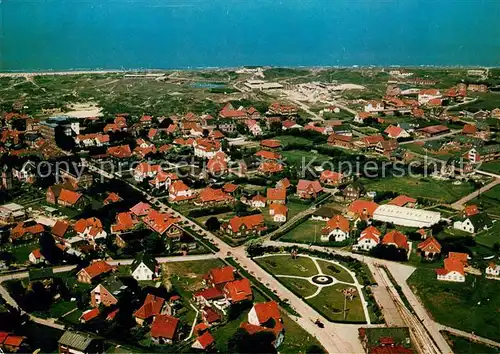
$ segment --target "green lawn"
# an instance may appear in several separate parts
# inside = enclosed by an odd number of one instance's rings
[[[380,180],[365,181],[366,189],[370,191],[377,191],[381,192],[386,191],[391,191],[407,195],[416,198],[424,198],[443,203],[452,203],[469,194],[475,190],[474,186],[470,183],[464,182],[459,185],[455,185],[450,181],[440,181],[429,178],[413,178],[409,177],[399,178],[393,177]]]
[[[365,318],[359,295],[356,295],[353,300],[347,300],[346,307],[346,316],[344,320],[344,313],[343,315],[344,303],[344,296],[341,290],[350,287],[342,284],[337,284],[328,287],[324,287],[318,295],[305,301],[309,304],[329,320],[332,321],[365,322]]]
[[[284,284],[284,285],[295,293],[304,298],[312,295],[316,292],[318,287],[315,285],[310,283],[308,280],[295,278],[279,277],[279,281]]]
[[[344,282],[351,283],[355,282],[354,281],[352,277],[346,270],[341,267],[330,262],[321,260],[317,260],[318,263],[324,274],[330,275],[334,277],[338,280]]]
[[[290,255],[273,255],[275,256],[270,256],[254,259],[260,266],[270,273],[276,275],[288,275],[306,277],[310,277],[319,273],[313,261],[309,258],[300,256],[293,260]]]
[[[489,230],[483,231],[477,234],[475,237],[476,242],[480,244],[488,247],[492,247],[496,243],[500,243],[500,222],[496,221],[493,225]]]
[[[409,150],[418,154],[426,155],[442,160],[446,161],[447,160],[451,157],[460,156],[467,150],[465,149],[458,151],[452,151],[446,152],[448,151],[440,152],[432,152],[425,149],[422,144],[414,143],[410,143],[412,144],[407,144],[403,145],[403,147]]]
[[[312,345],[316,345],[321,347],[321,344],[312,336],[293,320],[289,318],[287,314],[282,311],[281,313],[284,324],[285,332],[285,338],[283,344],[279,348],[279,352],[282,353],[296,354],[297,353],[305,353],[308,348]]]
[[[281,155],[285,158],[288,165],[302,164],[304,162],[305,165],[310,164],[308,163],[314,159],[314,163],[311,165],[318,165],[330,160],[330,156],[325,155],[318,153],[312,153],[311,151],[295,150],[289,150],[287,151],[281,151]]]
[[[500,349],[492,347],[482,343],[472,341],[467,338],[462,337],[454,335],[446,331],[441,332],[446,339],[454,353],[459,354],[477,354],[475,353],[487,354],[500,353]]]
[[[306,146],[311,146],[314,144],[309,139],[290,135],[284,135],[282,136],[278,136],[273,139],[275,139],[280,141],[282,145],[282,146],[286,147],[287,145],[294,144],[294,145],[298,144]]]
[[[325,223],[321,221],[314,221],[309,219],[301,223],[292,229],[285,234],[279,239],[282,241],[292,242],[307,243],[316,243],[320,242],[321,233],[321,229],[324,227]]]
[[[500,161],[492,161],[485,163],[481,164],[480,169],[485,171],[497,174],[500,173]]]
[[[481,210],[486,212],[494,216],[500,217],[500,186],[497,185],[491,189],[482,194],[478,197],[470,201],[469,204],[474,204],[478,205]]]
[[[25,244],[17,246],[10,247],[9,249],[12,255],[15,259],[17,263],[24,263],[29,261],[28,257],[31,252],[35,249],[36,249],[40,247],[38,243],[32,243],[28,244]]]
[[[454,283],[437,280],[434,270],[418,268],[408,279],[408,283],[423,303],[436,322],[469,332],[474,332],[478,335],[498,341],[500,340],[500,334],[498,330],[500,323],[498,312],[500,305],[500,298],[498,294],[500,290],[500,282],[486,279],[482,277],[467,275],[465,283]]]

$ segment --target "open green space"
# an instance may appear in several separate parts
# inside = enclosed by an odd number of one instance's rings
[[[260,266],[270,273],[276,275],[287,275],[305,277],[310,277],[318,274],[317,268],[313,261],[309,258],[300,256],[293,260],[290,255],[272,255],[254,259]]]
[[[29,261],[29,254],[34,250],[40,247],[40,245],[36,242],[37,243],[32,243],[10,246],[12,247],[7,247],[6,250],[9,251],[17,263],[25,263]]]
[[[322,288],[319,294],[305,301],[329,320],[332,321],[365,322],[365,318],[359,294],[356,294],[352,300],[347,299],[346,304],[345,318],[344,315],[344,297],[342,290],[350,287],[343,284],[335,284],[335,285]]]
[[[440,152],[432,152],[425,149],[422,144],[414,143],[410,143],[412,144],[407,144],[403,145],[404,147],[405,148],[409,150],[418,154],[430,156],[438,159],[446,161],[451,157],[461,156],[466,149],[459,151],[452,151],[446,152],[448,151]]]
[[[481,170],[482,170],[493,173],[498,174],[500,173],[500,161],[492,161],[488,162],[481,164],[480,169]]]
[[[282,283],[293,292],[304,298],[312,295],[316,292],[318,287],[310,282],[306,279],[293,278],[283,277],[279,277],[279,281]]]
[[[492,247],[496,244],[500,244],[500,222],[496,221],[490,229],[481,232],[476,235],[475,238],[476,242],[480,244],[488,247]]]
[[[491,215],[496,217],[500,217],[500,186],[498,185],[483,193],[479,196],[470,201],[469,204],[475,204],[479,206],[480,210],[484,211]]]
[[[419,268],[408,278],[408,283],[430,313],[436,322],[468,332],[473,332],[477,335],[499,341],[500,335],[498,329],[500,325],[500,318],[497,313],[500,306],[500,299],[498,295],[500,288],[500,282],[484,278],[479,276],[467,275],[465,283],[456,283],[437,280],[434,270]]]
[[[288,165],[294,165],[298,163],[300,164],[304,163],[306,165],[314,159],[313,165],[318,165],[330,160],[330,156],[318,153],[314,153],[310,151],[296,150],[288,150],[283,152],[282,150],[281,155],[285,158]]]
[[[321,233],[321,229],[324,227],[325,223],[321,221],[315,221],[308,219],[295,227],[289,231],[280,238],[281,241],[291,242],[308,243],[315,243],[320,242]]]
[[[338,281],[350,283],[354,283],[354,280],[350,274],[343,268],[331,262],[320,260],[316,260],[319,265],[323,273],[327,275],[330,275],[336,278]]]
[[[413,178],[406,176],[399,178],[395,177],[376,180],[365,180],[365,186],[367,190],[381,192],[390,191],[408,195],[415,198],[424,198],[438,202],[445,203],[452,203],[473,192],[476,189],[472,183],[466,182],[456,185],[451,181],[441,181],[428,178]]]
[[[459,354],[477,354],[475,353],[487,354],[500,353],[500,349],[492,347],[482,343],[474,341],[464,337],[454,335],[449,332],[445,331],[441,331],[441,332],[449,344],[454,353]]]

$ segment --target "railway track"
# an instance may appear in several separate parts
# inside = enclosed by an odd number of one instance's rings
[[[394,285],[383,268],[376,266],[376,268],[380,275],[390,295],[404,322],[408,325],[412,339],[416,345],[418,351],[423,354],[441,354],[440,350],[420,320],[405,306]]]

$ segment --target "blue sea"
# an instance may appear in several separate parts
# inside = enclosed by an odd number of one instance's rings
[[[92,69],[159,69],[213,67],[231,67],[247,65],[300,66],[402,65],[471,66],[475,65],[500,66],[500,1],[494,0],[189,0],[0,0],[0,71]]]

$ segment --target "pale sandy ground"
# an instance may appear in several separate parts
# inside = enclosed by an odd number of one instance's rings
[[[84,103],[80,104],[73,104],[66,107],[71,110],[62,114],[74,118],[78,118],[97,117],[102,116],[102,108],[97,105],[98,104],[92,103]]]

